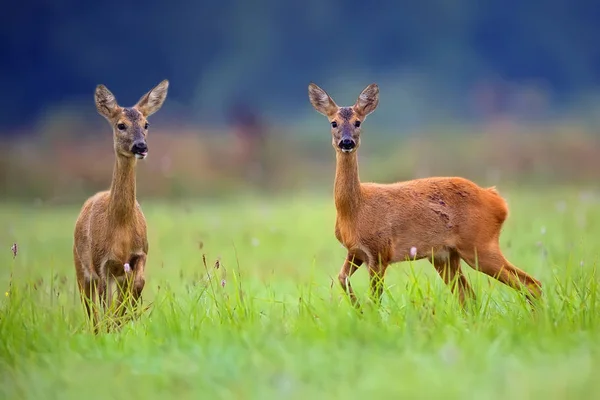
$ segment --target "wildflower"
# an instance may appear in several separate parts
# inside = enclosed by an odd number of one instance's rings
[[[226,280],[224,279],[222,279],[221,282],[221,286],[224,288],[226,284]]]
[[[415,246],[414,246],[410,248],[410,254],[411,258],[415,258],[417,254],[417,250]]]
[[[8,297],[9,296],[9,292],[5,292],[5,297]]]
[[[11,246],[11,250],[13,254],[13,259],[16,258],[18,251],[18,247],[16,242]]]
[[[129,273],[131,272],[131,268],[129,264],[130,263],[125,263],[124,265],[124,269],[125,273]]]
[[[546,231],[546,227],[544,226],[542,226],[541,229],[541,234],[544,235],[545,235]]]

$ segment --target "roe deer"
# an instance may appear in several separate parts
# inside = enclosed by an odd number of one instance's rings
[[[80,293],[88,315],[93,320],[96,333],[98,320],[97,307],[97,296],[105,309],[111,299],[113,281],[119,290],[117,308],[122,315],[124,308],[125,295],[129,296],[130,300],[137,301],[140,297],[145,284],[144,272],[148,250],[146,221],[136,197],[136,183],[135,174],[137,160],[146,158],[148,151],[146,139],[148,132],[148,117],[158,111],[166,99],[169,82],[164,80],[141,98],[134,107],[122,107],[118,105],[115,96],[103,85],[98,85],[95,91],[95,103],[98,112],[107,119],[113,129],[114,152],[116,157],[110,190],[100,192],[89,198],[84,204],[75,225],[73,253],[77,279]]]
[[[334,188],[334,199],[336,210],[335,237],[347,250],[347,255],[338,277],[341,285],[355,307],[360,307],[349,280],[358,267],[365,263],[370,277],[370,294],[375,303],[379,303],[383,290],[383,281],[386,270],[390,264],[413,259],[428,258],[442,278],[459,297],[460,304],[465,306],[465,296],[476,297],[461,270],[460,259],[472,267],[515,289],[525,289],[529,302],[542,295],[541,283],[506,260],[499,247],[499,237],[502,226],[508,214],[507,204],[494,187],[482,188],[467,179],[456,177],[434,177],[387,184],[361,183],[359,179],[357,153],[362,125],[367,116],[375,110],[379,102],[379,87],[373,83],[364,89],[352,107],[338,107],[328,94],[312,82],[308,88],[310,102],[317,111],[327,117],[330,123],[333,143],[336,154],[336,170]]]

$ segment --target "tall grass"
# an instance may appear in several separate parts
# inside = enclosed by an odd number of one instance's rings
[[[462,264],[478,298],[473,308],[465,313],[428,261],[402,263],[389,268],[382,307],[369,307],[367,273],[361,268],[351,280],[365,310],[357,314],[339,288],[336,277],[345,253],[333,236],[334,209],[329,197],[241,198],[226,203],[141,203],[148,219],[150,248],[144,303],[150,307],[137,320],[126,323],[120,330],[95,336],[86,322],[75,284],[71,250],[72,230],[78,208],[0,206],[0,261],[0,289],[0,398],[14,399],[125,398],[366,398],[417,398],[530,399],[595,398],[600,386],[600,325],[599,279],[596,271],[600,210],[596,194],[559,189],[545,193],[521,190],[504,191],[512,211],[500,241],[507,258],[543,281],[545,295],[537,312],[531,312],[522,296]],[[16,241],[20,250],[14,260],[10,246]]]

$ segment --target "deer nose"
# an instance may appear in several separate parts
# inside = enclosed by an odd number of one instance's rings
[[[142,141],[137,141],[139,142],[134,142],[131,151],[133,154],[138,155],[145,156],[148,151],[148,148],[146,142]]]
[[[345,138],[340,141],[338,145],[341,150],[345,151],[349,151],[353,150],[356,146],[356,142],[352,139],[348,138]]]

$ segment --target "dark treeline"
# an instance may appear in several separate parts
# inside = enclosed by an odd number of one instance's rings
[[[146,90],[164,78],[171,79],[170,100],[171,110],[216,122],[223,117],[222,107],[237,100],[248,101],[273,112],[293,116],[296,108],[306,109],[306,84],[312,80],[324,85],[344,76],[357,76],[364,85],[387,74],[409,69],[426,74],[429,83],[454,98],[460,112],[460,100],[476,79],[497,76],[514,83],[542,80],[551,88],[556,104],[564,103],[600,84],[600,2],[593,0],[457,0],[387,1],[325,0],[284,1],[280,0],[138,1],[25,0],[5,3],[0,17],[0,127],[16,127],[35,121],[47,107],[82,100],[90,101],[95,84],[105,83],[122,103],[133,103]],[[358,93],[360,86],[347,89]]]

